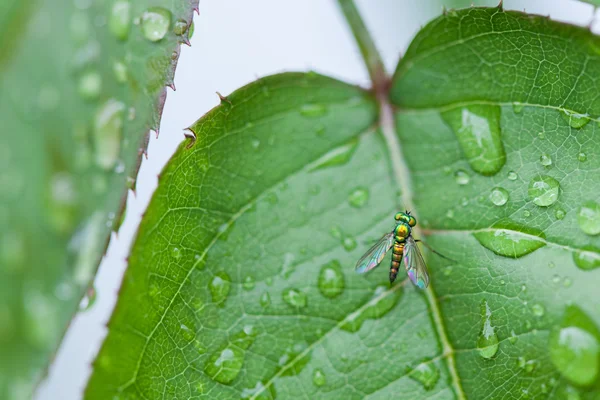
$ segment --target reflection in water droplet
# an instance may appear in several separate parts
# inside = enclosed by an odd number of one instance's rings
[[[318,160],[316,162],[313,166],[309,168],[310,172],[330,167],[336,167],[344,165],[349,162],[356,149],[358,145],[358,139],[353,139],[353,140],[344,145],[336,148],[326,154]]]
[[[549,350],[551,359],[554,365],[565,378],[578,385],[589,385],[596,381],[600,367],[600,333],[593,321],[576,305],[567,306],[561,325],[551,332],[549,340]]]
[[[457,170],[454,175],[456,183],[460,185],[465,185],[469,183],[470,179],[470,177],[466,171],[462,170]]]
[[[547,167],[552,165],[552,160],[551,156],[545,153],[540,156],[540,164]]]
[[[583,270],[591,270],[600,267],[600,251],[596,250],[588,250],[590,251],[582,250],[578,250],[573,252],[573,259],[577,267]]]
[[[222,347],[213,353],[206,363],[205,372],[210,378],[220,383],[227,384],[231,383],[238,375],[244,363],[247,349],[251,346],[255,339],[256,334],[251,327],[245,327],[242,331],[235,335]]]
[[[209,285],[209,288],[213,302],[220,306],[222,306],[225,301],[226,300],[231,288],[231,279],[227,273],[223,272],[219,272],[214,276]]]
[[[323,372],[319,369],[315,369],[313,372],[313,384],[317,387],[321,387],[325,385],[326,383],[326,378]]]
[[[341,329],[351,332],[355,332],[359,330],[366,319],[379,319],[386,315],[398,302],[402,294],[401,288],[396,286],[391,289],[384,285],[382,285],[377,287],[372,298],[369,302],[367,306],[348,315],[341,325]]]
[[[516,172],[512,171],[510,171],[507,176],[509,180],[514,181],[517,179],[518,179],[518,174]]]
[[[319,290],[325,297],[334,298],[340,295],[343,291],[345,287],[345,281],[339,261],[334,260],[329,263],[322,266],[318,278],[318,286]]]
[[[101,167],[108,170],[113,168],[119,157],[123,125],[124,104],[113,99],[109,99],[97,110],[94,120],[94,137],[96,153],[96,163]]]
[[[539,206],[546,207],[555,203],[558,199],[560,186],[558,181],[551,177],[546,175],[539,175],[531,180],[528,189],[528,194],[533,203]]]
[[[423,386],[425,390],[430,390],[434,388],[440,376],[439,370],[432,361],[429,361],[421,363],[411,370],[408,376],[419,383]]]
[[[352,207],[359,208],[363,207],[367,202],[369,198],[369,193],[367,189],[360,187],[362,188],[357,188],[353,190],[353,192],[349,195],[348,200],[349,203]]]
[[[289,288],[282,291],[282,297],[285,302],[289,305],[296,308],[301,308],[305,307],[307,303],[307,299],[306,294],[296,289]]]
[[[504,222],[502,221],[488,230],[483,230],[472,234],[484,247],[501,256],[515,258],[521,257],[534,251],[546,245],[543,232],[517,225],[511,222]]]
[[[497,206],[502,206],[506,204],[508,200],[509,196],[509,194],[507,190],[503,188],[499,187],[495,187],[491,192],[489,197],[492,203]]]
[[[143,34],[145,38],[153,42],[157,42],[164,38],[169,29],[171,20],[171,12],[161,7],[152,7],[143,13],[141,21]]]
[[[320,117],[326,114],[327,110],[326,106],[319,104],[306,104],[302,106],[300,110],[300,114],[306,117],[310,117],[312,118],[316,117]]]
[[[585,234],[590,235],[596,235],[600,234],[600,204],[594,201],[587,201],[579,208],[577,216],[577,221],[580,228]]]
[[[111,33],[119,40],[126,40],[129,34],[131,22],[131,5],[129,1],[125,0],[116,0],[113,4],[109,17],[108,26]]]
[[[472,169],[481,174],[488,176],[496,174],[505,163],[506,157],[501,138],[500,119],[500,107],[491,105],[472,105],[443,112],[442,116],[445,121],[452,129]]]
[[[487,301],[483,300],[480,306],[481,319],[481,329],[477,343],[478,354],[485,359],[490,359],[497,353],[499,346],[499,342],[497,334],[495,333],[495,329],[492,325],[492,313]]]
[[[579,129],[585,126],[590,120],[588,114],[580,114],[564,110],[564,112],[560,114],[563,118],[572,128]]]

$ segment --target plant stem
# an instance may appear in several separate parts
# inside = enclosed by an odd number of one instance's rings
[[[388,79],[383,62],[374,42],[369,33],[355,5],[353,0],[338,0],[341,9],[348,23],[358,45],[372,82],[375,93],[380,93],[387,90],[387,86]]]

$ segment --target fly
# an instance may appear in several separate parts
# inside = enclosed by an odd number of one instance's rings
[[[390,283],[395,282],[401,262],[403,261],[408,275],[411,281],[419,288],[424,289],[429,285],[429,277],[426,264],[418,247],[415,240],[411,235],[412,229],[417,223],[416,219],[408,211],[396,213],[394,217],[396,222],[396,226],[392,232],[386,234],[362,256],[356,265],[355,269],[357,273],[364,273],[378,266],[381,262],[388,251],[392,248],[392,258],[389,275]]]

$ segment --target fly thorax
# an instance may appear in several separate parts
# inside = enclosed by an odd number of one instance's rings
[[[410,227],[407,223],[403,222],[399,222],[396,226],[394,231],[395,239],[396,241],[400,242],[404,242],[411,232],[411,228]]]

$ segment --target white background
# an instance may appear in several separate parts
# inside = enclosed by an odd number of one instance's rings
[[[195,16],[195,30],[191,48],[183,46],[175,78],[176,92],[169,90],[158,139],[151,137],[148,160],[143,160],[138,177],[136,197],[130,193],[127,203],[127,215],[118,235],[114,235],[94,283],[98,294],[96,304],[88,311],[79,314],[74,318],[46,379],[37,390],[36,400],[71,400],[80,399],[91,371],[90,366],[106,334],[106,324],[111,313],[126,265],[125,261],[140,218],[157,184],[157,175],[184,136],[182,130],[219,103],[215,91],[226,95],[259,77],[279,72],[314,70],[349,82],[367,86],[368,78],[357,49],[334,0],[201,0],[199,16]],[[377,43],[389,72],[393,71],[399,57],[420,27],[442,12],[439,0],[362,0],[358,5]],[[592,6],[572,0],[505,0],[503,7],[552,16],[553,19],[584,25],[590,24],[594,10]]]

